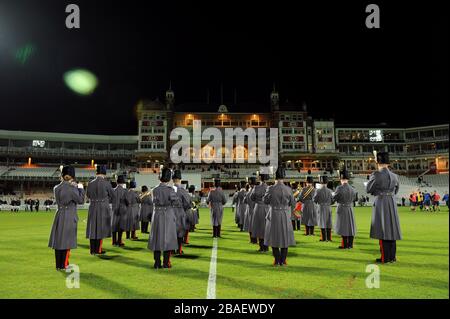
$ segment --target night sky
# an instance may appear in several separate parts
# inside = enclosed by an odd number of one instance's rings
[[[409,1],[312,1],[307,5],[299,1],[276,1],[272,2],[245,1],[124,1],[0,0],[0,129],[110,134],[136,134],[138,128],[132,108],[140,98],[162,99],[171,79],[177,103],[206,103],[206,90],[210,90],[211,111],[216,111],[220,102],[220,84],[224,89],[224,104],[232,105],[235,88],[239,103],[258,103],[261,111],[269,111],[269,94],[275,81],[282,102],[306,103],[313,118],[334,118],[338,125],[364,125],[384,122],[392,126],[411,126],[448,123],[449,53],[448,20],[444,9],[426,2],[416,3]],[[74,68],[86,68],[99,78],[99,86],[91,96],[79,96],[67,88],[63,81],[63,73]],[[365,6],[376,2],[381,8],[381,29],[366,29],[365,24]],[[68,3],[77,3],[81,10],[81,30],[67,29],[65,8]],[[17,58],[16,52],[27,47],[32,49],[26,61]]]

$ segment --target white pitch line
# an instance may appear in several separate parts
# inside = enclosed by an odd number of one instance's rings
[[[207,294],[206,298],[209,299],[216,299],[216,279],[217,257],[217,253],[218,239],[214,237],[213,241],[213,245],[212,249],[210,265],[208,283],[207,290]]]

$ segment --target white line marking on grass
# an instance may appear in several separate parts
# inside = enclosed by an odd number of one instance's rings
[[[206,298],[209,299],[216,299],[216,279],[217,257],[217,250],[218,242],[217,238],[213,238],[213,244],[210,263],[209,276],[207,290],[207,294]]]

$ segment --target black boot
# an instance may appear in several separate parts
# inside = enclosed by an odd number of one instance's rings
[[[183,253],[182,245],[183,241],[183,237],[177,237],[178,245],[178,250],[175,252],[179,255],[182,255]]]
[[[126,239],[130,239],[130,231],[126,231]]]
[[[131,234],[131,238],[133,241],[138,240],[138,237],[136,235],[136,231],[132,231]]]
[[[62,254],[63,251],[61,250],[55,250],[55,256],[56,266],[56,270],[60,270],[63,269]]]
[[[264,243],[263,239],[259,238],[259,248],[258,252],[264,252]]]
[[[124,243],[122,241],[123,231],[119,231],[118,233],[117,246],[122,247],[124,246]]]
[[[216,238],[217,236],[217,226],[213,226],[213,236],[211,237]]]
[[[281,248],[280,265],[287,265],[286,259],[287,259],[288,248]]]
[[[294,232],[296,229],[296,224],[295,220],[291,220],[292,225]]]
[[[217,228],[217,237],[219,237],[220,239],[221,235],[221,225],[218,225]]]
[[[272,247],[272,248],[274,259],[273,265],[276,266],[280,265],[281,259],[280,261],[281,257],[280,249],[275,247]]]
[[[154,251],[154,267],[155,269],[162,268],[161,261],[161,251]]]
[[[353,242],[354,236],[349,236],[348,239],[348,248],[351,248],[349,249],[353,248]]]
[[[112,232],[112,244],[113,246],[117,246],[117,232]]]
[[[314,226],[311,226],[310,229],[310,235],[313,236],[314,236]]]
[[[97,250],[96,252],[96,240],[92,239],[90,239],[90,254],[92,255],[96,254]]]
[[[324,228],[321,228],[321,236],[320,240],[321,242],[326,241],[326,233]]]
[[[296,220],[297,228],[298,231],[300,231],[301,225],[301,221],[300,220]]]
[[[331,242],[332,241],[331,234],[331,228],[327,228],[326,231],[327,238],[326,240]]]
[[[171,254],[170,251],[164,251],[163,254],[163,268],[171,268],[170,255]]]
[[[347,236],[342,236],[342,241],[341,246],[337,247],[340,249],[346,249],[348,246],[348,241]]]
[[[394,240],[391,245],[391,262],[396,262],[396,241]]]

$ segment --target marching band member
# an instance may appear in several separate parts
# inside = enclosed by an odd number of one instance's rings
[[[175,192],[174,188],[168,185],[171,178],[172,173],[169,168],[164,167],[161,171],[160,180],[160,184],[154,188],[152,192],[153,196],[154,211],[152,219],[151,228],[148,243],[148,247],[154,254],[154,268],[171,268],[171,263],[170,259],[171,251],[178,249],[176,222],[176,217],[174,207],[175,202],[179,200]],[[161,252],[163,252],[163,264],[161,267]]]
[[[152,219],[153,207],[152,195],[147,186],[146,187],[145,185],[141,187],[141,193],[139,197],[141,202],[140,213],[141,229],[141,233],[149,233],[148,229],[149,223]]]
[[[106,252],[102,249],[103,239],[111,237],[111,218],[112,214],[110,204],[114,198],[114,192],[110,183],[106,179],[106,165],[97,165],[96,170],[96,178],[89,182],[86,194],[90,201],[88,213],[86,232],[86,238],[90,238],[90,255],[103,254]]]
[[[268,187],[263,198],[264,203],[271,206],[266,218],[266,228],[264,240],[266,246],[271,246],[273,251],[274,261],[273,266],[277,265],[282,266],[287,264],[286,260],[289,246],[296,246],[291,220],[290,222],[291,211],[295,208],[295,201],[290,187],[286,186],[283,181],[285,177],[285,172],[283,167],[279,166],[276,172],[276,181],[274,185]]]
[[[317,214],[315,205],[313,201],[313,197],[315,192],[315,188],[313,186],[313,177],[308,175],[306,182],[306,187],[303,188],[298,198],[299,201],[302,202],[302,216],[301,220],[305,227],[305,236],[310,236],[308,235],[314,236],[314,228],[317,224]]]
[[[214,187],[211,188],[207,198],[207,203],[210,208],[211,222],[213,229],[213,237],[220,237],[221,227],[223,216],[223,205],[225,205],[227,201],[224,193],[220,187],[221,183],[220,179],[216,178],[214,180]]]
[[[342,244],[337,248],[344,249],[349,249],[353,248],[353,240],[356,233],[356,224],[353,211],[353,202],[356,197],[356,192],[354,188],[348,184],[350,177],[350,173],[344,169],[340,174],[341,185],[337,187],[332,199],[337,203],[335,232],[342,237]]]
[[[376,262],[385,263],[389,263],[396,262],[396,241],[402,239],[399,217],[395,197],[399,189],[399,185],[398,176],[390,171],[388,167],[390,163],[389,158],[389,153],[385,152],[375,154],[378,170],[371,174],[366,186],[366,191],[376,197],[373,207],[372,220],[371,224],[370,237],[379,240],[381,254],[381,258],[377,259]]]
[[[243,230],[249,233],[250,239],[250,243],[257,244],[257,239],[252,236],[252,231],[251,226],[253,215],[254,208],[255,204],[253,200],[249,197],[253,189],[256,184],[256,177],[250,176],[252,177],[248,177],[248,190],[244,198],[244,202],[246,205],[246,209],[244,217],[244,221]]]
[[[140,229],[139,220],[140,220],[139,216],[139,212],[140,208],[139,207],[140,199],[138,194],[135,189],[136,189],[136,181],[130,181],[129,185],[130,185],[129,189],[125,197],[125,201],[127,208],[127,215],[129,219],[128,222],[129,223],[128,228],[131,232],[131,240],[138,240],[138,237],[136,235],[136,230]]]
[[[84,204],[84,192],[82,184],[78,184],[74,181],[75,175],[75,169],[71,166],[64,166],[61,170],[61,183],[54,187],[54,195],[58,208],[53,222],[48,247],[55,249],[56,270],[66,269],[69,264],[70,249],[77,249],[77,227],[78,221],[77,208],[77,204]]]
[[[241,181],[240,184],[241,187],[238,193],[237,198],[237,206],[236,204],[237,213],[238,226],[239,228],[242,233],[243,229],[245,218],[245,213],[247,206],[244,201],[246,193],[246,189],[247,183],[246,181]]]
[[[111,186],[113,190],[114,194],[114,198],[111,204],[112,212],[112,221],[111,225],[112,237],[112,243],[113,247],[118,245],[117,236],[118,238],[118,233],[120,230],[120,215],[119,211],[120,203],[120,199],[117,195],[117,189],[118,185],[116,181],[111,181]]]
[[[292,213],[291,216],[291,220],[294,232],[296,230],[300,231],[301,227],[301,220],[302,202],[299,201],[298,198],[301,192],[301,187],[299,190],[299,184],[298,184],[294,182],[290,184],[293,191],[293,195],[297,202],[295,208]]]
[[[118,185],[115,190],[115,199],[117,207],[117,212],[113,213],[118,215],[119,222],[118,223],[118,231],[116,243],[116,246],[123,247],[124,245],[122,240],[123,232],[128,230],[128,220],[126,199],[127,191],[126,181],[124,175],[119,175],[117,178],[117,183]],[[113,237],[114,239],[114,232]]]
[[[176,252],[179,256],[183,254],[183,248],[182,250],[184,236],[187,229],[186,220],[186,211],[191,208],[191,198],[189,194],[181,185],[181,170],[174,170],[172,177],[173,185],[173,189],[174,189],[178,199],[179,200],[175,202],[174,207],[176,217],[177,235],[178,248]]]
[[[257,185],[255,185],[250,195],[250,199],[255,203],[254,208],[253,217],[251,222],[252,236],[258,240],[259,244],[259,248],[258,252],[268,252],[268,247],[264,243],[265,230],[266,218],[269,210],[269,206],[264,203],[263,198],[266,192],[268,186],[265,181],[269,179],[269,174],[258,174],[261,182]]]
[[[320,178],[320,188],[316,190],[313,199],[314,203],[319,204],[318,215],[318,224],[321,230],[321,237],[320,241],[331,241],[332,217],[332,207],[331,209],[332,201],[332,191],[327,187],[328,181],[328,176],[322,175]]]
[[[189,192],[191,197],[192,206],[191,210],[193,215],[193,221],[191,225],[190,232],[194,232],[196,228],[195,225],[199,224],[199,211],[198,206],[200,203],[200,198],[198,194],[196,194],[195,189],[195,185],[190,185],[188,189]]]
[[[190,193],[189,192],[189,186],[187,181],[184,181],[180,184],[185,186],[183,189],[186,191],[189,196],[191,204],[191,205],[192,206],[185,210],[186,215],[185,220],[185,227],[186,225],[185,232],[183,238],[183,244],[189,244],[189,233],[192,228],[194,224],[194,212],[192,209],[193,204],[192,203],[192,197]]]

